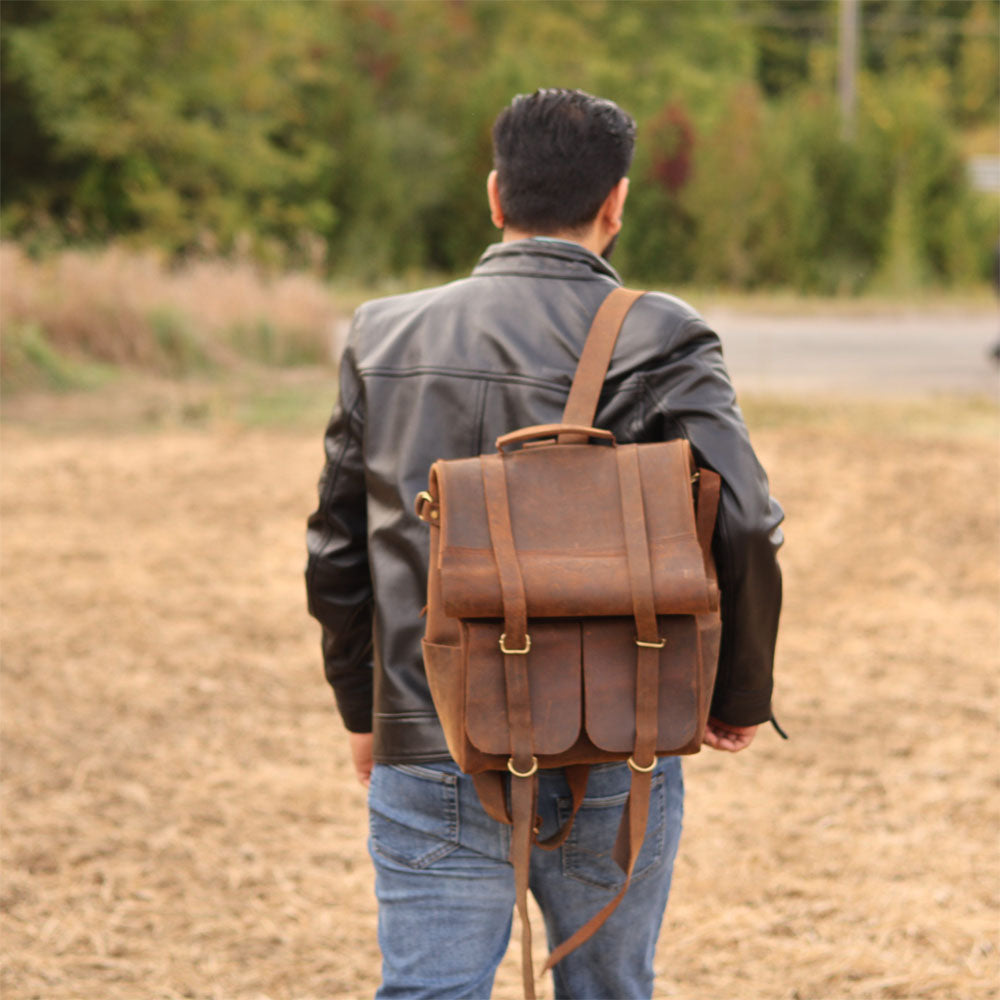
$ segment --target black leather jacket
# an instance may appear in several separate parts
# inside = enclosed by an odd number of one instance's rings
[[[449,757],[426,683],[420,651],[429,541],[427,529],[413,514],[414,496],[427,485],[428,468],[435,459],[470,456],[493,449],[496,436],[525,425],[558,422],[587,330],[600,303],[619,280],[613,268],[578,244],[536,238],[490,246],[470,277],[437,288],[368,302],[356,312],[340,368],[340,397],[325,435],[326,465],[319,484],[319,505],[308,521],[308,610],[322,623],[325,670],[348,730],[375,733],[375,759],[386,763],[440,759]],[[723,361],[719,339],[687,304],[671,296],[652,292],[638,301],[623,324],[595,420],[625,442],[689,438],[699,461],[722,476],[723,492],[714,545],[722,595],[723,637],[712,712],[723,721],[745,726],[769,720],[774,648],[782,588],[775,553],[780,541],[781,508],[769,497],[767,479],[754,454]]]

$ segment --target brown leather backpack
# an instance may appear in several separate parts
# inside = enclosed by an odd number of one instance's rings
[[[417,513],[431,528],[424,662],[432,696],[454,761],[474,778],[484,809],[496,819],[513,825],[511,852],[522,931],[524,991],[534,998],[530,930],[526,912],[530,847],[555,848],[565,841],[584,796],[590,763],[628,760],[633,779],[613,854],[626,875],[619,893],[548,957],[547,970],[601,927],[625,893],[646,831],[652,775],[657,756],[698,752],[712,695],[720,638],[718,587],[711,549],[720,485],[718,474],[695,466],[688,441],[617,445],[611,432],[591,426],[618,332],[629,308],[642,293],[618,288],[602,303],[588,335],[560,424],[526,427],[498,438],[496,454],[433,463],[428,489],[417,497]],[[537,769],[563,767],[573,795],[572,815],[560,831],[541,842],[536,830]]]

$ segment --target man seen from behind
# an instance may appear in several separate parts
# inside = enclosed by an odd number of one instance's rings
[[[470,779],[452,762],[429,694],[421,656],[428,553],[428,532],[412,510],[433,461],[487,453],[497,437],[518,427],[559,422],[586,333],[601,301],[621,281],[607,259],[622,226],[635,133],[634,121],[614,103],[573,90],[543,90],[516,98],[494,123],[494,170],[486,181],[489,210],[503,240],[487,249],[469,277],[433,289],[371,301],[356,312],[341,364],[339,401],[327,429],[318,509],[309,517],[307,584],[310,612],[321,622],[325,669],[349,736],[357,777],[368,789],[382,972],[378,998],[486,998],[509,941],[514,895],[508,828],[484,813]],[[772,665],[782,586],[776,560],[782,516],[751,446],[715,334],[687,304],[666,294],[650,293],[638,300],[623,323],[594,422],[624,443],[689,439],[699,464],[719,472],[723,486],[713,549],[719,573],[723,627],[719,666],[705,743],[716,750],[742,751],[771,715]],[[680,758],[664,757],[656,765],[647,835],[627,895],[601,929],[553,969],[556,998],[649,998],[653,989],[653,961],[680,835],[683,795]],[[564,940],[615,894],[623,876],[609,857],[630,779],[625,763],[594,765],[572,836],[557,852],[533,852],[530,887],[542,911],[550,947]],[[541,837],[558,828],[569,792],[561,770],[540,771]]]

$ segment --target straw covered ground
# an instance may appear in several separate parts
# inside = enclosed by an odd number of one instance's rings
[[[5,1000],[166,1000],[329,1000],[370,996],[379,977],[363,793],[350,774],[345,740],[320,673],[317,629],[303,611],[303,530],[321,460],[321,420],[246,421],[197,398],[170,408],[171,391],[143,390],[131,407],[89,397],[10,402],[3,439],[2,923],[0,991]],[[758,400],[746,403],[752,435],[787,511],[786,606],[779,654],[777,711],[792,740],[762,730],[752,750],[734,757],[705,752],[687,762],[687,825],[658,956],[657,998],[759,1000],[895,998],[974,1000],[998,996],[998,623],[997,416],[989,403],[938,399],[886,403]],[[518,995],[518,956],[510,951],[493,995],[502,1000]]]

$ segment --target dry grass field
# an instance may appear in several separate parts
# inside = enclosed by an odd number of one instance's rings
[[[317,628],[304,614],[303,521],[314,500],[326,390],[315,375],[254,410],[208,386],[144,383],[88,395],[13,399],[6,405],[2,478],[2,883],[0,887],[0,995],[6,1000],[339,1000],[371,996],[379,975],[363,793],[351,777],[346,743],[320,671]],[[659,953],[657,997],[684,1000],[848,1000],[854,998],[977,1000],[1000,996],[997,706],[1000,578],[997,412],[984,401],[931,399],[886,402],[749,399],[746,408],[755,442],[786,510],[786,608],[779,652],[777,710],[791,741],[763,729],[753,748],[736,757],[705,752],[687,762],[687,825]],[[500,970],[494,998],[518,996],[518,956],[513,948]]]

